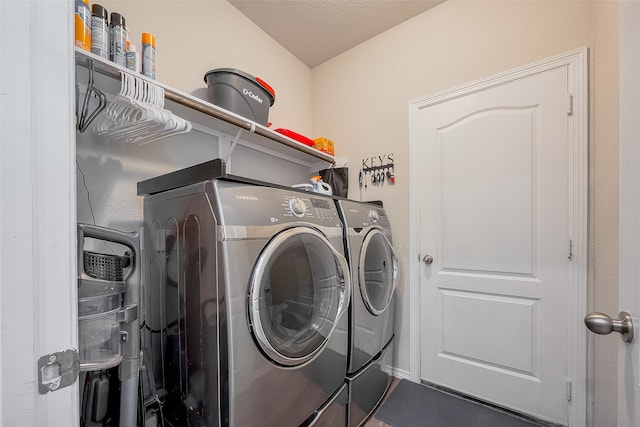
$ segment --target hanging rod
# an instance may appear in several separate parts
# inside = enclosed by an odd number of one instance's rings
[[[311,156],[322,161],[335,165],[335,158],[330,155],[298,142],[270,129],[243,118],[205,101],[177,90],[155,80],[149,79],[153,83],[163,87],[165,94],[165,99],[190,109],[220,120],[249,132],[279,143]],[[95,72],[120,81],[120,72],[132,73],[131,71],[110,61],[76,47],[75,50],[76,64],[89,69],[92,62]],[[149,78],[140,74],[135,74],[138,78],[147,79]]]

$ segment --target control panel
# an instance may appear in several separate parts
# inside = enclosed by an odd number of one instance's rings
[[[296,222],[308,222],[331,227],[342,227],[336,204],[333,199],[312,193],[292,191],[264,186],[258,186],[226,181],[215,181],[221,205],[223,220],[226,225],[257,226]]]
[[[372,226],[379,226],[383,228],[390,228],[389,220],[384,209],[368,204],[351,201],[340,201],[341,209],[343,213],[345,221],[348,227],[360,228]]]
[[[283,216],[292,216],[296,218],[301,218],[314,219],[332,222],[338,221],[338,215],[333,201],[328,199],[313,197],[307,197],[295,195],[285,195],[283,206],[285,209]]]

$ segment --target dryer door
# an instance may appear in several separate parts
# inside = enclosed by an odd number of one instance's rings
[[[361,248],[359,260],[359,279],[360,291],[364,302],[369,312],[375,315],[379,315],[387,309],[391,301],[396,285],[396,279],[398,266],[396,257],[390,242],[380,229],[375,228],[368,232],[363,241]]]
[[[297,366],[311,361],[326,345],[339,319],[346,310],[349,302],[350,288],[349,270],[346,260],[320,232],[308,227],[295,227],[284,231],[272,238],[258,258],[250,283],[248,308],[251,327],[256,341],[262,350],[272,361],[284,366]]]

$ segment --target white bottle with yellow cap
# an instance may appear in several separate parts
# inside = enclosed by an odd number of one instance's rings
[[[142,33],[142,74],[155,80],[155,55],[156,43],[155,38],[152,34],[146,33]]]

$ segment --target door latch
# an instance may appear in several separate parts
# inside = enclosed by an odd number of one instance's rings
[[[71,349],[50,354],[40,357],[38,361],[38,389],[40,394],[45,394],[73,384],[78,377],[80,368],[79,355],[77,351]]]

